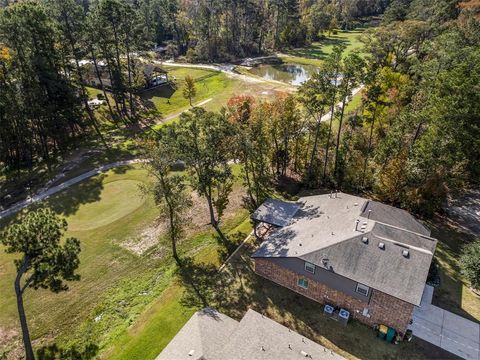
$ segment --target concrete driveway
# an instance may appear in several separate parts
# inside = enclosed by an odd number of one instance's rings
[[[413,317],[413,323],[408,327],[413,330],[413,335],[465,359],[472,360],[480,360],[480,324],[469,320],[440,308],[431,304],[433,295],[433,287],[426,285],[422,299],[421,306],[415,309]]]

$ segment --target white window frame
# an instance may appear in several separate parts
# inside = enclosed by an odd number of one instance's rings
[[[368,296],[370,291],[370,288],[367,286],[360,283],[357,283],[356,289],[355,291],[360,294],[364,296]],[[359,289],[366,290],[366,293],[362,292],[364,291],[359,291]]]
[[[297,285],[302,288],[304,289],[308,289],[308,279],[303,278],[299,278],[297,281]],[[307,285],[302,285],[302,283],[305,284]]]
[[[312,274],[315,274],[315,270],[316,266],[314,264],[307,262],[306,261],[304,265],[304,269],[307,273],[308,272]],[[309,267],[313,267],[313,269],[310,269],[309,271]]]

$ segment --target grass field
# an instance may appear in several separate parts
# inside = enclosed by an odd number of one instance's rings
[[[460,230],[454,223],[448,219],[438,217],[436,221],[429,224],[432,229],[432,236],[439,240],[435,255],[436,260],[438,261],[440,273],[440,286],[434,290],[433,304],[476,322],[480,322],[480,296],[476,294],[469,288],[469,284],[463,278],[460,273],[459,262],[462,247],[474,239],[473,237]]]
[[[138,319],[134,324],[123,332],[115,342],[115,345],[104,354],[103,358],[118,360],[141,360],[154,359],[175,335],[191,316],[200,307],[196,306],[191,306],[185,303],[185,296],[188,291],[182,282],[178,277],[175,282],[168,287],[162,294]],[[196,261],[203,266],[212,266],[217,269],[220,265],[217,254],[218,250],[218,244],[210,244],[194,255]],[[236,223],[239,224],[228,232],[228,236],[243,240],[251,230],[250,221],[248,219]]]
[[[55,334],[68,334],[87,317],[100,298],[120,281],[133,275],[142,273],[155,263],[148,259],[139,262],[137,256],[121,247],[121,243],[136,233],[138,229],[148,224],[155,215],[155,210],[150,201],[139,197],[137,184],[144,182],[146,178],[146,171],[136,168],[112,172],[88,180],[52,198],[48,202],[56,212],[63,216],[73,225],[67,234],[80,239],[82,245],[80,273],[82,280],[71,284],[70,291],[59,294],[54,294],[47,291],[29,289],[25,296],[28,317],[33,339],[38,339]],[[17,329],[17,318],[13,286],[14,269],[12,261],[13,255],[6,256],[2,249],[0,256],[0,266],[2,273],[0,280],[0,288],[5,289],[0,300],[0,325],[3,329],[7,326]]]
[[[267,82],[261,82],[243,81],[221,72],[194,68],[172,67],[164,67],[169,70],[169,76],[176,78],[176,89],[171,88],[166,86],[144,92],[142,96],[145,101],[149,102],[156,107],[164,118],[169,116],[169,120],[165,121],[155,127],[157,130],[164,123],[170,122],[176,119],[170,117],[190,108],[189,101],[183,97],[184,78],[187,74],[194,77],[197,94],[194,100],[194,105],[204,101],[209,100],[202,107],[210,111],[218,111],[224,106],[231,97],[239,95],[248,95],[252,96],[257,100],[268,100],[273,98],[277,93],[291,91],[291,87],[287,84]]]
[[[54,342],[61,347],[75,346],[78,350],[90,346],[100,349],[107,347],[131,324],[147,305],[151,303],[171,284],[176,268],[169,254],[169,247],[162,241],[162,226],[155,221],[158,212],[150,199],[141,196],[138,185],[149,181],[146,172],[139,166],[118,168],[85,181],[49,199],[48,203],[57,213],[66,218],[70,225],[67,235],[77,237],[81,242],[80,269],[81,281],[70,284],[69,292],[57,294],[42,290],[29,289],[25,295],[26,311],[34,344],[37,349]],[[2,293],[0,300],[0,353],[21,347],[15,298],[12,284],[15,272],[13,263],[14,255],[7,254],[0,247],[0,286]],[[184,254],[195,254],[202,250],[206,261],[218,261],[220,249],[211,230],[205,223],[200,226],[192,225],[189,240],[179,244],[179,253]],[[246,213],[240,206],[240,202],[235,200],[225,218],[224,228],[228,230],[234,228],[245,219]],[[234,173],[238,174],[240,170],[235,167]],[[236,184],[233,191],[241,186]],[[15,359],[15,352],[10,355]]]
[[[363,32],[363,28],[358,30],[346,31],[340,31],[335,35],[327,36],[325,40],[317,42],[315,42],[308,46],[285,51],[281,56],[284,62],[311,65],[315,65],[317,66],[321,64],[322,60],[332,52],[334,46],[343,44],[345,47],[345,55],[354,51],[361,51],[362,45],[360,37]]]

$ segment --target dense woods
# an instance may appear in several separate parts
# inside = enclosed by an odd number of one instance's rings
[[[365,56],[348,52],[340,45],[324,60],[318,72],[293,95],[278,96],[275,101],[266,103],[240,96],[232,99],[221,113],[206,115],[196,109],[182,120],[206,117],[231,123],[237,149],[229,156],[242,162],[251,205],[255,206],[281,178],[291,177],[311,188],[322,186],[357,191],[371,191],[385,201],[419,212],[430,213],[439,208],[449,192],[476,181],[479,174],[479,99],[480,67],[478,3],[438,0],[432,3],[420,0],[364,1],[303,0],[199,1],[151,0],[138,1],[116,0],[83,1],[46,0],[4,4],[0,14],[0,79],[2,91],[0,99],[0,161],[6,171],[28,167],[61,154],[89,133],[104,139],[96,116],[87,105],[86,77],[92,75],[98,79],[112,122],[129,126],[138,122],[145,110],[136,95],[143,65],[139,54],[157,44],[164,44],[168,56],[183,56],[190,61],[223,61],[303,45],[320,38],[327,32],[355,28],[366,17],[384,13],[380,25],[364,32]],[[363,85],[362,105],[353,115],[344,111],[355,87]],[[191,102],[195,89],[193,83],[187,95]],[[326,114],[332,115],[330,121],[319,121]],[[86,71],[81,62],[87,63],[90,71]],[[204,193],[210,189],[198,188]]]

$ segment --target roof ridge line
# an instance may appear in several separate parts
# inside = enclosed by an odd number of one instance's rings
[[[432,237],[431,236],[422,234],[415,231],[410,230],[406,229],[396,226],[389,224],[376,220],[374,220],[375,222],[376,223],[393,228],[399,230],[414,234],[425,238],[430,240],[434,240],[437,241],[437,239]],[[416,220],[419,224],[426,228],[425,225],[424,225]],[[365,218],[364,216],[360,216],[360,217]],[[373,219],[368,219],[371,220]]]
[[[362,232],[359,234],[355,234],[355,235],[344,239],[335,243],[329,245],[325,247],[319,249],[313,250],[307,253],[305,253],[299,256],[294,256],[299,258],[302,256],[308,255],[319,251],[327,249],[342,243],[347,241],[352,240],[359,236],[366,236],[371,233],[372,233],[373,229],[372,227],[372,230],[371,230],[367,232]]]
[[[406,244],[402,242],[387,238],[379,235],[373,234],[376,237],[383,240],[388,241],[395,244],[404,245],[405,247],[419,251],[433,256],[433,253],[430,251],[426,249],[420,248],[416,246],[412,245]]]

